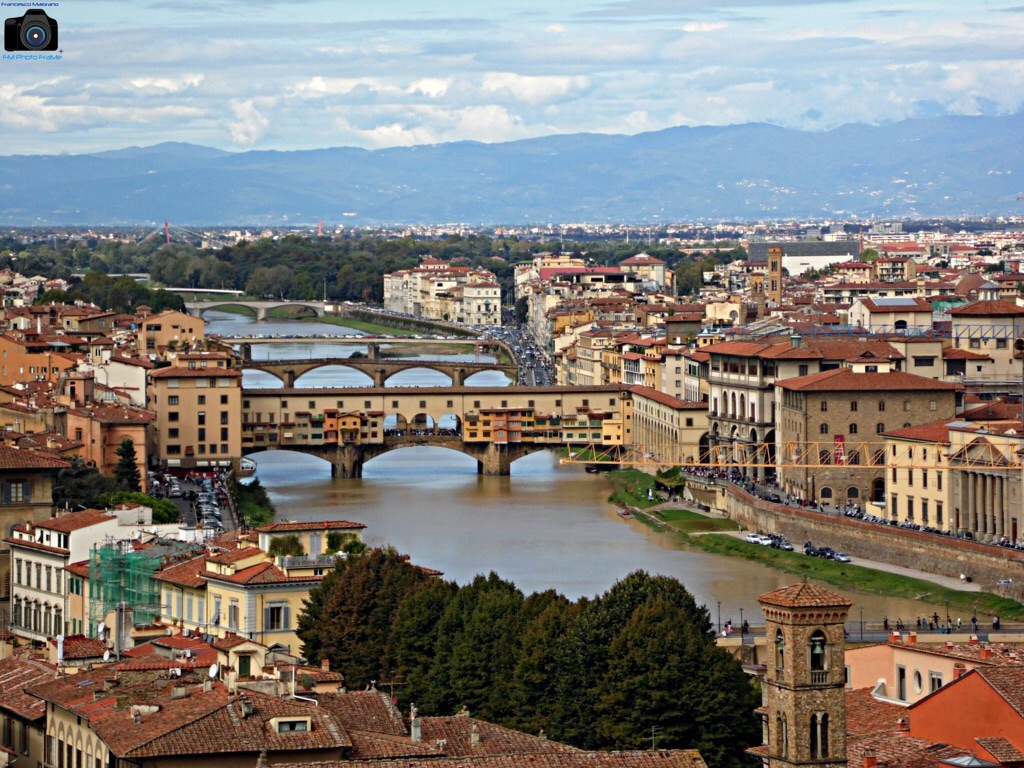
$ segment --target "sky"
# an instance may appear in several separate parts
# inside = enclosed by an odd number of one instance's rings
[[[765,122],[798,129],[827,130],[851,122],[878,123],[939,115],[995,115],[1019,112],[1024,101],[1024,7],[1019,0],[425,0],[64,0],[45,9],[59,24],[60,61],[0,60],[0,154],[78,153],[179,140],[233,151],[356,146],[368,149],[459,141],[499,142],[575,132],[637,133],[670,127]],[[19,17],[30,3],[0,2],[4,18]]]

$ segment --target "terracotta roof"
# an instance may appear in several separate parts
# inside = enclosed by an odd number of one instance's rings
[[[70,466],[70,461],[59,457],[55,454],[24,450],[5,445],[0,445],[0,470],[43,469],[61,469]]]
[[[943,359],[950,360],[994,360],[991,356],[966,349],[954,348],[944,348],[942,352]]]
[[[197,378],[220,377],[230,377],[237,378],[242,376],[242,371],[235,369],[214,367],[198,368],[189,368],[172,366],[158,369],[149,373],[149,377],[153,379],[176,378]]]
[[[164,568],[154,573],[153,578],[157,580],[175,584],[180,586],[196,588],[204,586],[206,582],[204,575],[206,571],[206,554]]]
[[[238,548],[207,556],[206,560],[208,563],[225,564],[229,564],[252,557],[265,554],[259,547],[246,547],[242,548]]]
[[[827,371],[781,381],[777,385],[784,389],[802,392],[865,391],[956,391],[961,387],[958,383],[944,382],[900,371],[892,371],[873,373],[858,373],[849,368],[838,368]]]
[[[655,389],[641,385],[629,386],[629,390],[636,395],[653,400],[667,406],[680,410],[698,410],[705,411],[709,408],[706,402],[682,400],[666,393],[661,392]]]
[[[321,707],[332,713],[345,729],[400,736],[405,736],[407,732],[403,719],[393,706],[385,693],[375,690],[325,694],[321,694],[318,698]]]
[[[884,437],[889,437],[934,443],[949,444],[949,430],[946,419],[926,424],[905,428],[884,433]]]
[[[1024,316],[1024,307],[1017,305],[1014,301],[1002,300],[993,301],[978,301],[948,310],[950,315],[956,317],[1010,316]]]
[[[563,755],[579,751],[571,746],[469,717],[456,715],[445,717],[421,717],[423,741],[435,742],[439,739],[445,739],[444,753],[450,757],[472,756],[476,758],[486,755],[529,755],[534,756],[545,753],[555,753]],[[471,740],[471,734],[475,728],[480,742],[473,747]]]
[[[32,539],[27,539],[12,537],[7,537],[2,540],[9,544],[36,550],[37,551],[64,556],[69,555],[69,549],[43,544]],[[16,526],[14,530],[22,532],[25,532],[25,526]]]
[[[1024,762],[1024,753],[1012,744],[1007,739],[1000,737],[979,737],[974,740],[994,758],[999,762],[1003,764]]]
[[[139,408],[121,405],[110,405],[90,404],[86,406],[70,409],[71,413],[90,418],[101,423],[114,424],[147,424],[156,419],[157,413]]]
[[[845,597],[828,589],[809,582],[805,582],[781,588],[762,595],[757,599],[761,603],[788,608],[811,607],[849,607],[853,605],[852,601]]]
[[[297,531],[335,530],[346,529],[363,529],[367,526],[361,523],[342,520],[332,521],[298,522],[286,522],[269,524],[255,528],[258,533],[273,533]]]
[[[65,566],[65,570],[77,576],[88,578],[90,573],[90,562],[87,560],[69,564],[70,565]]]
[[[105,643],[95,638],[90,638],[83,635],[72,635],[65,637],[63,645],[63,657],[65,661],[96,658],[101,658],[108,649]],[[57,644],[55,639],[51,638],[48,642],[56,648]]]
[[[1024,665],[1016,664],[1009,666],[1002,666],[980,667],[970,672],[980,674],[986,682],[1020,715],[1024,718]]]
[[[8,711],[29,721],[44,718],[46,713],[46,705],[43,700],[25,692],[25,688],[59,679],[55,668],[46,664],[10,656],[0,660],[0,710]]]
[[[891,732],[896,729],[898,720],[906,716],[906,707],[874,698],[871,687],[860,689],[846,689],[845,694],[847,731],[852,734],[865,735],[873,733]]]
[[[217,574],[208,571],[205,575],[207,580],[226,581],[239,584],[261,584],[295,582],[309,582],[322,580],[323,576],[288,576],[283,570],[273,563],[264,562],[240,570],[231,574]]]
[[[110,515],[101,510],[84,510],[70,513],[36,523],[37,527],[53,531],[68,533],[97,524],[116,520],[115,516]]]
[[[707,768],[698,750],[660,750],[656,751],[621,751],[549,753],[472,757],[441,757],[370,760],[334,761],[319,763],[277,763],[274,768],[414,768],[419,765],[428,768],[625,768]]]

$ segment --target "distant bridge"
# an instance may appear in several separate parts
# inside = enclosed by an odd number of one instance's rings
[[[239,306],[248,308],[254,313],[257,321],[265,321],[269,312],[275,309],[284,308],[296,308],[307,309],[315,313],[318,318],[334,312],[339,305],[333,302],[315,301],[261,300],[256,301],[248,300],[235,300],[228,296],[223,299],[217,300],[185,302],[185,309],[194,316],[202,316],[206,311],[213,310],[226,306]],[[232,294],[230,291],[211,291],[212,293]],[[193,289],[169,289],[173,290],[190,291]]]
[[[585,387],[445,387],[302,389],[243,389],[243,454],[248,455],[269,450],[289,450],[317,456],[331,463],[333,475],[359,478],[364,463],[385,453],[410,446],[444,447],[475,458],[480,475],[509,475],[512,462],[533,452],[569,445],[621,443],[626,412],[631,409],[632,393],[619,387],[606,385]]]
[[[374,387],[384,387],[387,380],[401,371],[422,368],[437,371],[446,375],[452,380],[452,386],[463,387],[467,378],[479,372],[496,370],[504,373],[513,381],[517,381],[518,367],[494,362],[454,362],[411,359],[395,360],[338,358],[320,358],[316,359],[282,360],[244,360],[242,369],[263,371],[280,379],[286,388],[293,388],[297,379],[309,371],[328,366],[347,367],[361,372],[372,378]]]

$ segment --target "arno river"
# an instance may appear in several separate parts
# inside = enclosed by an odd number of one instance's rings
[[[623,521],[606,500],[612,489],[605,477],[585,473],[580,466],[561,466],[553,453],[537,453],[513,463],[511,477],[478,477],[475,460],[442,448],[408,448],[386,454],[368,463],[360,479],[331,478],[329,465],[315,458],[283,451],[256,454],[257,474],[270,493],[281,520],[351,519],[368,525],[364,539],[370,544],[391,544],[419,564],[443,571],[447,577],[463,582],[492,569],[527,592],[553,588],[571,597],[601,593],[619,578],[636,569],[678,577],[699,600],[708,605],[714,622],[721,602],[721,620],[746,618],[761,623],[756,596],[799,578],[750,562],[679,547],[634,521]],[[237,315],[209,311],[207,331],[231,336],[248,334],[339,335],[359,333],[339,326],[297,321],[259,322]],[[867,618],[913,621],[917,614],[931,613],[935,606],[850,592],[856,603],[850,618],[858,619],[860,606]],[[253,356],[284,358],[346,356],[361,348],[356,341],[323,341],[315,345],[292,343],[253,346]],[[313,371],[298,380],[297,386],[363,386],[370,381],[355,371],[339,368]],[[389,386],[448,384],[447,376],[427,370],[412,370],[391,378]],[[281,385],[274,377],[258,372],[246,372],[244,382],[249,387]],[[507,382],[502,373],[480,373],[468,383],[481,385]]]

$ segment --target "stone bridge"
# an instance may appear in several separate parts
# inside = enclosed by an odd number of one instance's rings
[[[206,301],[191,301],[185,302],[186,311],[195,316],[201,316],[205,311],[217,309],[226,306],[239,306],[248,308],[254,313],[257,321],[265,321],[269,312],[274,309],[283,308],[302,308],[307,309],[315,313],[318,318],[333,311],[337,305],[333,302],[313,301],[263,300],[256,301],[248,300],[234,300],[230,298],[223,298]]]
[[[364,463],[391,451],[413,446],[443,447],[475,458],[481,475],[508,475],[513,461],[535,452],[570,445],[622,443],[624,425],[632,415],[632,392],[615,385],[566,387],[405,387],[244,389],[242,405],[243,454],[250,455],[269,450],[287,450],[313,455],[330,462],[335,476],[360,477]]]
[[[315,456],[332,464],[332,476],[352,478],[362,476],[363,464],[386,453],[406,447],[427,446],[444,448],[456,451],[476,459],[478,474],[490,476],[509,476],[512,462],[527,455],[557,446],[542,444],[499,445],[492,443],[465,442],[460,436],[423,435],[388,436],[382,444],[371,444],[287,445],[278,448]],[[275,448],[271,445],[255,448],[246,448],[243,452],[247,455]]]
[[[383,387],[392,376],[402,371],[412,369],[427,369],[440,372],[450,377],[453,386],[462,387],[466,379],[476,373],[495,370],[504,372],[514,382],[517,378],[518,370],[516,366],[492,362],[453,362],[412,359],[404,360],[371,359],[330,358],[287,360],[267,360],[263,361],[247,360],[243,363],[243,370],[259,370],[269,373],[281,380],[286,388],[293,388],[297,379],[309,371],[328,366],[336,366],[350,368],[364,373],[372,378],[374,387]]]

